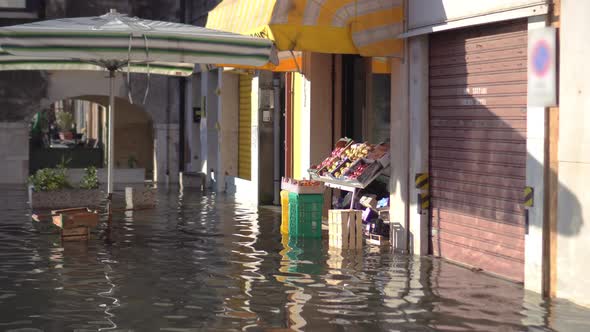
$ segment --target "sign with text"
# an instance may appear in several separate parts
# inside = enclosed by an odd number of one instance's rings
[[[556,30],[552,27],[546,27],[544,28],[528,30],[528,104],[531,106],[546,107],[555,106],[557,102],[556,81]]]

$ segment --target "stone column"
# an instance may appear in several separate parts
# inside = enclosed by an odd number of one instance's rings
[[[29,163],[29,150],[28,127],[27,123],[13,122],[0,122],[0,184],[22,184],[27,183]]]
[[[161,183],[165,183],[169,180],[169,183],[178,183],[178,166],[179,124],[155,124],[154,133],[154,182]]]
[[[429,240],[428,235],[428,224],[429,216],[427,211],[418,212],[418,195],[421,191],[414,186],[414,176],[419,173],[428,173],[429,137],[429,101],[428,59],[429,53],[428,36],[420,36],[409,39],[409,111],[410,131],[409,144],[410,154],[409,165],[410,169],[409,178],[409,234],[410,240],[408,245],[411,252],[417,255],[428,255]]]
[[[409,181],[414,179],[409,179],[409,125],[408,92],[408,58],[406,53],[403,59],[393,59],[392,63],[391,84],[391,125],[390,132],[391,156],[392,164],[390,176],[390,218],[392,226],[391,240],[395,250],[407,250],[407,233],[409,225]]]

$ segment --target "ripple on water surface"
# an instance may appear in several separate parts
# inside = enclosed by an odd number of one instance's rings
[[[521,286],[434,259],[395,255],[390,250],[367,247],[360,251],[343,251],[328,247],[326,241],[309,239],[290,239],[279,235],[280,214],[263,208],[255,209],[223,195],[191,193],[178,194],[177,190],[160,190],[158,207],[153,210],[130,211],[114,214],[111,242],[105,241],[103,225],[88,243],[69,243],[62,246],[55,234],[31,223],[26,192],[19,188],[3,188],[0,192],[0,310],[0,330],[14,331],[127,330],[146,331],[245,330],[370,330],[425,331],[438,330],[461,331],[486,330],[491,331],[542,330],[590,331],[589,311],[564,301],[545,302],[537,295],[523,291]]]

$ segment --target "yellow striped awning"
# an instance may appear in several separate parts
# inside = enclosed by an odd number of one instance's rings
[[[387,74],[391,73],[391,59],[386,57],[373,57],[371,60],[371,72],[375,74]]]
[[[336,54],[357,54],[369,57],[383,57],[400,55],[402,50],[402,41],[396,38],[403,30],[403,15],[402,0],[224,0],[209,14],[206,27],[214,29],[268,38],[274,41],[279,51],[305,51]]]
[[[277,72],[287,72],[300,71],[302,67],[302,61],[303,57],[302,52],[298,51],[281,51],[277,52],[279,63],[278,65],[275,65],[270,62],[263,66],[258,67],[246,66],[232,65],[218,64],[218,66],[223,67],[229,67],[241,69],[250,69],[269,70]]]

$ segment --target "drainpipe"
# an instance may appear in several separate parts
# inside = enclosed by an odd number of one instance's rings
[[[335,144],[335,109],[335,89],[336,85],[335,78],[336,77],[335,68],[336,55],[332,53],[331,66],[331,81],[332,85],[331,92],[331,144],[330,149],[333,149]]]
[[[185,165],[185,118],[186,84],[186,78],[182,77],[183,78],[179,78],[179,128],[178,161],[178,172],[181,173],[184,171]],[[180,0],[180,9],[179,18],[181,23],[186,23],[187,19],[186,6],[186,0]]]
[[[273,170],[274,178],[273,176],[274,184],[274,194],[273,205],[280,205],[280,122],[279,122],[281,118],[280,113],[281,108],[280,101],[280,79],[274,77],[273,81],[274,95],[274,103],[273,126],[273,139],[274,143],[273,164],[274,168]]]
[[[185,120],[186,90],[186,79],[184,78],[180,78],[179,85],[179,142],[178,155],[179,153],[178,162],[179,162],[178,169],[179,173],[183,172],[185,167]]]
[[[292,88],[292,73],[285,73],[285,101],[286,99],[285,111],[285,175],[287,177],[292,177],[292,115],[292,97],[293,93]]]
[[[406,173],[407,171],[406,180],[406,186],[405,190],[406,194],[405,211],[405,217],[406,221],[405,225],[406,231],[406,244],[404,249],[407,253],[410,246],[410,206],[411,198],[410,200],[411,174],[411,133],[410,135],[411,127],[410,100],[410,73],[409,40],[405,38],[404,43],[404,48],[402,64],[405,66],[405,80],[404,84],[406,85],[406,100],[404,112],[407,112],[407,121],[406,144],[407,144],[406,151],[407,157]],[[407,20],[408,14],[408,0],[405,0],[403,4],[404,6],[404,31],[408,31],[408,24]]]
[[[165,144],[166,152],[166,170],[165,174],[166,182],[166,186],[169,186],[170,182],[170,126],[170,112],[171,92],[170,78],[167,83],[168,84],[167,88],[168,104],[166,107],[166,140]]]

